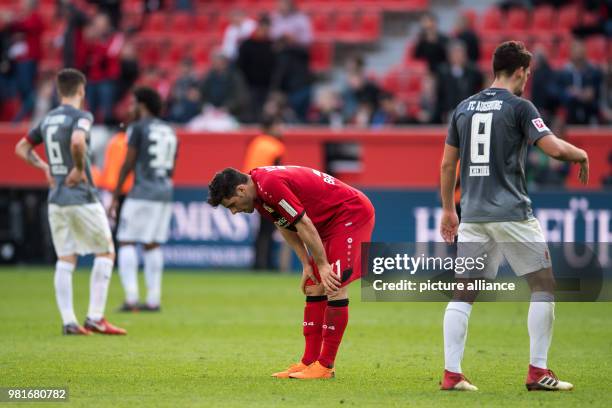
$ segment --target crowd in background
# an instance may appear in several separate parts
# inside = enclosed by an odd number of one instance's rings
[[[232,12],[222,41],[212,53],[210,67],[205,73],[198,73],[191,57],[180,60],[177,78],[168,78],[158,66],[144,66],[139,59],[135,41],[140,27],[120,30],[121,0],[57,0],[57,13],[65,22],[65,28],[56,45],[62,49],[62,65],[81,69],[88,76],[87,99],[88,109],[94,113],[98,122],[112,124],[121,122],[121,103],[137,81],[154,86],[168,102],[165,114],[168,120],[195,129],[221,130],[234,128],[243,123],[258,123],[263,116],[275,116],[287,123],[372,127],[403,124],[445,124],[457,103],[486,86],[491,72],[482,72],[480,39],[468,17],[461,15],[451,36],[442,33],[433,14],[425,13],[420,20],[420,29],[414,45],[412,58],[426,62],[428,69],[422,76],[418,104],[409,108],[401,98],[369,75],[363,58],[359,54],[345,60],[342,87],[316,86],[316,77],[309,69],[309,50],[314,35],[309,16],[298,9],[292,0],[280,0],[272,13],[253,18],[238,10]],[[553,69],[542,48],[535,48],[530,97],[550,122],[562,118],[566,124],[609,123],[612,117],[611,67],[609,63],[603,67],[593,64],[586,56],[583,39],[576,37],[572,42],[570,59],[562,69]],[[17,96],[20,102],[19,109],[11,119],[16,122],[38,118],[54,104],[52,75],[40,66],[45,51],[40,38],[44,28],[35,0],[24,0],[20,15],[1,14],[0,39],[0,104]],[[164,2],[143,0],[143,8],[149,13],[164,9]],[[176,0],[171,3],[178,10],[193,11],[193,1]],[[502,7],[515,7],[517,2],[506,2]],[[579,34],[591,34],[582,27]]]

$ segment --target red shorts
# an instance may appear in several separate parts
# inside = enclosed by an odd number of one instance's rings
[[[340,276],[342,281],[341,288],[347,285],[351,282],[361,277],[361,242],[370,242],[375,222],[374,214],[366,223],[359,227],[346,230],[331,236],[323,242],[327,258],[332,267],[332,271]],[[319,283],[321,279],[317,267],[311,259],[311,264],[315,275]],[[317,284],[308,278],[306,285],[314,285]]]

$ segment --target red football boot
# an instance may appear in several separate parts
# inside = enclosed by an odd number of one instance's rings
[[[456,373],[446,370],[445,369],[443,380],[440,389],[443,390],[471,391],[476,391],[479,389],[471,383],[462,373]]]
[[[560,381],[551,369],[545,369],[529,365],[528,375],[526,382],[526,388],[530,391],[568,391],[573,389],[573,385],[568,382]]]
[[[95,321],[89,318],[87,318],[84,324],[84,328],[94,333],[109,335],[126,335],[127,331],[124,329],[115,326],[106,321],[104,317],[99,320]]]

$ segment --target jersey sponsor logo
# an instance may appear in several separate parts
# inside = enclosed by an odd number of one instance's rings
[[[533,119],[532,122],[535,127],[538,131],[538,132],[542,132],[549,131],[549,129],[541,118],[535,118],[537,119]]]
[[[480,177],[485,176],[489,176],[489,166],[470,166],[469,170],[469,176]]]
[[[86,118],[80,118],[77,122],[77,127],[86,131],[90,131],[92,124],[90,120]]]
[[[298,216],[297,215],[298,213],[297,212],[290,204],[283,199],[282,198],[279,202],[279,205],[292,217]]]
[[[274,222],[277,226],[282,227],[284,227],[288,225],[289,223],[285,217],[280,217]]]

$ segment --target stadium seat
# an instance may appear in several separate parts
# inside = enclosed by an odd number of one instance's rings
[[[359,36],[354,27],[354,13],[339,13],[336,17],[336,21],[334,33],[334,39],[337,41],[350,42],[354,42],[359,40]]]
[[[569,5],[559,9],[557,17],[555,20],[555,24],[554,28],[557,32],[564,33],[571,32],[572,28],[576,26],[579,20],[579,14],[580,10],[577,6],[573,5]]]
[[[330,40],[333,34],[332,29],[330,18],[330,14],[323,12],[318,13],[313,13],[311,16],[311,22],[313,29],[315,37],[316,38],[322,41]]]
[[[507,32],[512,34],[521,33],[527,28],[528,24],[528,18],[529,18],[527,10],[520,8],[513,8],[507,13],[506,20],[507,20],[506,29]]]
[[[333,52],[331,44],[327,42],[316,42],[311,46],[310,55],[310,66],[313,71],[318,72],[323,72],[328,70],[331,66],[332,62]]]
[[[530,27],[530,32],[533,34],[538,36],[542,33],[549,33],[552,28],[553,22],[554,13],[554,9],[550,6],[538,6],[534,11],[532,15],[532,19]]]
[[[194,21],[194,30],[202,32],[211,30],[211,23],[209,14],[200,13],[202,14],[196,14]]]
[[[169,23],[168,27],[168,31],[182,33],[188,30],[191,30],[194,26],[194,19],[192,15],[185,13],[174,13],[171,14]]]
[[[381,17],[379,13],[365,13],[360,15],[360,16],[356,23],[357,31],[362,34],[362,39],[365,41],[376,41],[380,38],[381,28]]]
[[[498,32],[504,28],[504,22],[503,15],[501,11],[498,7],[491,7],[485,11],[481,19],[479,31],[486,33],[487,32]]]
[[[157,33],[165,31],[166,27],[166,15],[162,12],[151,13],[145,20],[144,30],[150,32],[157,32]]]
[[[585,42],[586,51],[587,57],[591,62],[600,63],[605,63],[607,56],[607,50],[608,44],[605,36],[601,35],[599,36],[595,36],[588,38]]]

